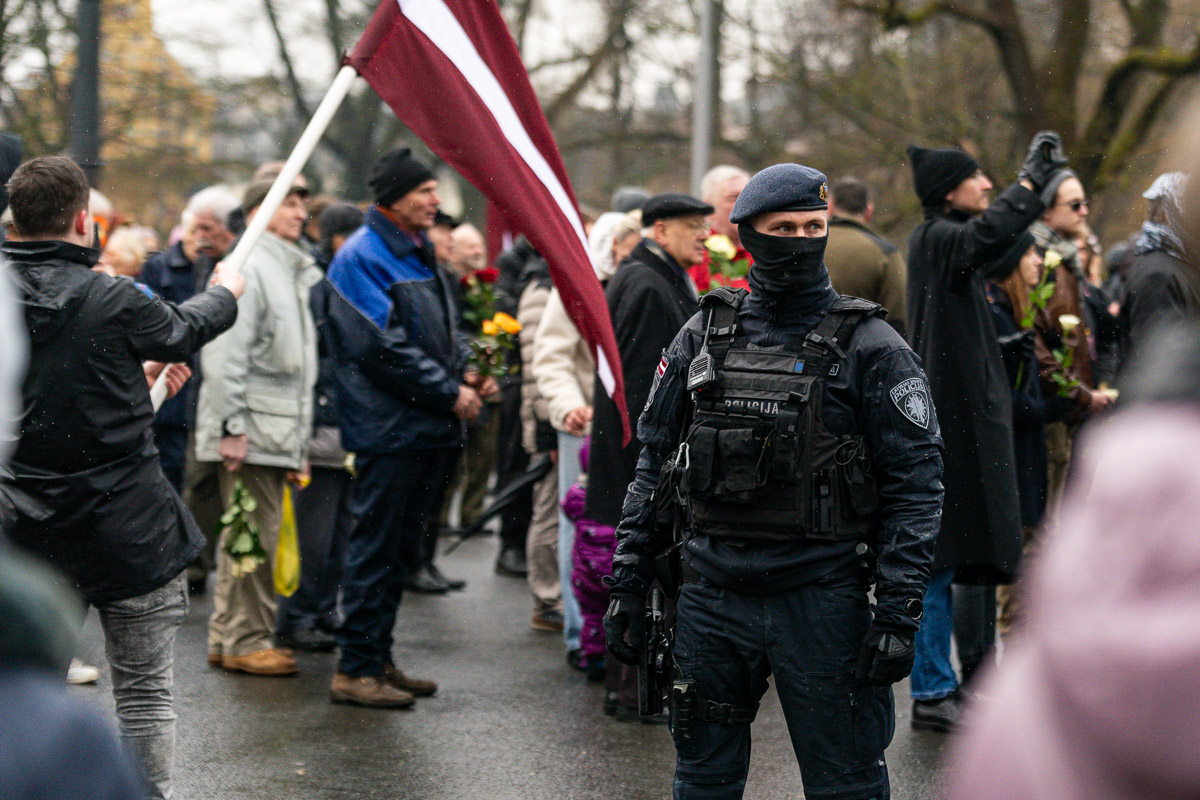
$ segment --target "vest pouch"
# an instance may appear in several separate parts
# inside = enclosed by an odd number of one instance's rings
[[[721,474],[718,485],[717,494],[746,502],[750,500],[748,494],[759,486],[758,477],[760,448],[756,443],[754,431],[748,428],[732,428],[719,431],[717,440]]]
[[[703,497],[710,496],[713,487],[714,475],[717,464],[717,443],[718,429],[710,427],[697,426],[692,429],[687,438],[689,459],[683,482],[689,494]]]

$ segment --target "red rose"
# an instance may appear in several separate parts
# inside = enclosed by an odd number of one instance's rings
[[[489,267],[475,272],[474,275],[481,283],[492,284],[496,283],[499,277],[499,271],[494,267]]]

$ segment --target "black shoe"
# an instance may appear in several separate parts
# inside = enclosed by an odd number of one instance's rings
[[[914,700],[913,705],[911,725],[913,729],[941,732],[949,732],[957,725],[962,709],[962,702],[960,693],[957,691],[946,697],[933,700]]]
[[[337,648],[337,640],[329,634],[315,629],[303,629],[291,632],[276,634],[275,639],[277,647],[285,647],[310,652],[330,652]]]
[[[606,659],[601,656],[594,656],[586,660],[585,673],[588,682],[598,683],[605,681],[607,674]]]
[[[438,595],[447,593],[449,586],[436,578],[426,566],[409,575],[404,581],[404,588],[409,591],[425,594],[431,594]]]
[[[615,716],[619,705],[619,693],[615,690],[608,690],[605,694],[602,705],[602,713],[606,716]]]
[[[567,652],[566,659],[568,666],[577,671],[585,672],[587,668],[587,661],[581,649],[575,649]]]
[[[503,547],[500,552],[495,563],[495,573],[512,577],[524,578],[529,573],[525,555],[518,547]]]
[[[437,564],[430,563],[427,568],[434,578],[445,584],[448,590],[453,591],[464,590],[467,584],[466,580],[451,579],[444,575],[436,565]]]

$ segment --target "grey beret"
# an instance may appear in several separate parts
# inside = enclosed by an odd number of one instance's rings
[[[822,173],[807,166],[789,163],[772,165],[752,177],[739,196],[730,215],[730,223],[739,224],[761,214],[776,211],[795,211],[828,209],[827,177]]]

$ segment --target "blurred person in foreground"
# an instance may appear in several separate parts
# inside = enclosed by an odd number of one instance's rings
[[[1013,440],[1012,398],[984,289],[984,276],[993,263],[1011,248],[1047,206],[1046,186],[1067,167],[1057,134],[1043,133],[1034,138],[1018,180],[991,203],[992,184],[975,159],[961,150],[908,147],[916,192],[926,217],[909,238],[907,299],[908,339],[924,365],[945,444],[945,503],[924,603],[924,618],[916,638],[916,659],[911,678],[914,728],[947,731],[956,724],[960,708],[959,682],[950,661],[950,643],[955,617],[951,583],[985,587],[1011,581],[1021,553],[1021,524]],[[975,629],[969,652],[986,652],[995,626],[988,624],[988,605],[994,606],[994,591],[978,591],[968,617]],[[1028,347],[1018,340],[1013,347]]]
[[[311,287],[322,278],[308,251],[299,244],[305,219],[307,190],[294,183],[273,215],[242,266],[247,289],[239,301],[239,319],[227,335],[206,346],[201,355],[202,382],[199,393],[196,430],[196,460],[220,464],[218,479],[225,508],[230,506],[239,481],[256,504],[248,513],[259,528],[260,542],[268,558],[249,573],[238,574],[222,544],[232,533],[225,527],[218,545],[213,610],[208,627],[208,664],[263,677],[295,674],[295,658],[273,645],[277,609],[273,570],[285,486],[306,472],[313,417],[313,390],[317,377],[316,333],[309,305]],[[272,184],[266,181],[249,185],[242,204],[248,224],[258,212]]]
[[[869,187],[857,178],[847,177],[834,183],[829,190],[829,240],[826,255],[826,263],[835,291],[878,303],[888,310],[887,320],[902,336],[905,331],[905,311],[906,271],[904,261],[899,249],[881,237],[870,225],[875,210]]]
[[[301,567],[300,584],[291,596],[278,599],[275,640],[281,647],[320,652],[332,651],[337,644],[332,635],[339,624],[337,607],[346,537],[354,520],[351,512],[352,476],[339,431],[332,357],[327,338],[327,321],[323,315],[331,288],[325,279],[311,287],[310,303],[317,335],[318,375],[313,398],[313,430],[308,455],[311,483],[293,492],[294,509]],[[351,204],[336,202],[325,207],[318,220],[317,243],[314,251],[318,266],[324,271],[349,236],[362,225],[363,213]]]
[[[376,204],[367,211],[363,226],[351,235],[334,259],[327,275],[331,290],[321,313],[330,350],[343,446],[357,454],[352,504],[355,520],[347,538],[342,603],[344,619],[336,634],[341,656],[330,686],[330,701],[379,708],[406,708],[437,691],[436,682],[409,677],[394,663],[393,632],[406,578],[420,566],[422,537],[437,508],[437,487],[447,480],[463,440],[463,423],[475,420],[481,409],[481,394],[492,394],[495,384],[468,370],[469,346],[461,332],[449,277],[439,270],[426,232],[433,225],[440,200],[434,173],[403,147],[383,155],[372,168],[368,183]]]
[[[1048,542],[1030,573],[1024,626],[1009,640],[1002,664],[983,684],[979,704],[969,713],[962,738],[954,743],[950,796],[962,800],[1056,800],[1060,798],[1116,800],[1200,797],[1200,692],[1200,540],[1195,536],[1200,485],[1200,330],[1191,322],[1154,332],[1156,345],[1127,370],[1121,411],[1085,431],[1063,503],[1055,537]]]
[[[0,527],[13,542],[47,559],[65,574],[100,616],[123,739],[152,787],[152,797],[171,798],[175,739],[175,715],[171,693],[174,637],[188,609],[184,570],[200,551],[204,539],[162,471],[151,433],[153,416],[148,383],[163,366],[144,367],[143,361],[181,362],[234,324],[243,283],[241,276],[218,270],[214,287],[178,306],[148,297],[131,282],[91,271],[100,253],[94,248],[86,179],[80,167],[63,157],[42,157],[23,164],[8,182],[15,233],[1,248],[13,271],[31,345],[30,369],[24,384],[19,443],[0,485]],[[177,392],[188,371],[172,367],[168,382]]]

